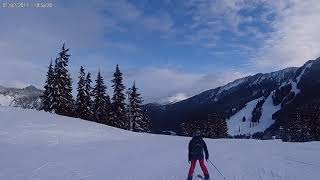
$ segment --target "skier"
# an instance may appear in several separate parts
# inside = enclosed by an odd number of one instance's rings
[[[188,161],[190,165],[190,161],[191,163],[191,164],[188,175],[188,179],[186,180],[192,180],[194,171],[196,164],[197,161],[199,161],[201,169],[202,169],[204,175],[204,179],[207,180],[209,180],[209,174],[206,166],[204,162],[204,158],[203,151],[205,152],[205,157],[206,161],[208,160],[209,156],[209,155],[206,144],[202,137],[201,138],[201,133],[198,129],[194,134],[192,139],[190,140],[189,145]]]

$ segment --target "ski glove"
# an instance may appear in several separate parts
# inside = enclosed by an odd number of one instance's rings
[[[205,158],[207,162],[209,158],[209,155],[208,156],[207,154]]]

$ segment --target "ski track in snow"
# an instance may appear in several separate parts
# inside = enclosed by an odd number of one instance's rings
[[[31,110],[26,110],[9,107],[0,107],[0,179],[7,180],[182,180],[186,179],[189,166],[187,159],[187,148],[190,138],[129,132],[90,122]],[[206,139],[211,159],[228,180],[317,180],[320,175],[320,146],[320,142],[300,143],[285,143],[276,140],[268,141],[225,139],[216,140]],[[211,165],[207,164],[212,180],[219,180],[223,179]],[[202,174],[198,163],[194,175]]]

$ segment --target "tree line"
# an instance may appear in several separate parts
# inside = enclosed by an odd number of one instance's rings
[[[146,111],[142,107],[143,100],[141,94],[140,95],[134,81],[133,84],[127,91],[123,83],[123,76],[117,64],[112,81],[113,95],[111,99],[107,92],[107,87],[101,74],[100,69],[97,75],[94,86],[92,86],[91,73],[89,72],[86,73],[83,66],[80,67],[77,86],[77,95],[75,101],[72,94],[72,80],[69,72],[67,68],[69,63],[70,56],[69,51],[70,49],[65,47],[64,43],[53,64],[52,59],[49,65],[46,78],[43,95],[41,97],[42,110],[53,113],[66,116],[80,118],[115,127],[138,132],[150,132],[151,126],[149,117]],[[125,99],[127,95],[129,99]]]
[[[187,136],[193,136],[193,133],[197,131],[198,130],[201,132],[204,137],[211,138],[227,138],[228,136],[228,129],[226,121],[226,117],[222,115],[219,113],[213,113],[209,114],[207,119],[202,119],[194,121],[190,121],[186,122],[180,124],[180,135]]]
[[[308,104],[301,107],[296,107],[294,111],[288,114],[288,121],[283,128],[282,132],[282,139],[285,141],[299,142],[316,141],[320,141],[320,105],[318,104]]]

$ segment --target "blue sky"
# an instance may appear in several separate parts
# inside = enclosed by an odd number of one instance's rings
[[[31,84],[42,87],[44,82],[44,78],[50,58],[54,58],[63,42],[71,49],[70,70],[76,83],[80,64],[95,75],[100,68],[109,87],[115,64],[119,64],[124,74],[125,83],[128,88],[135,79],[142,94],[147,102],[181,99],[191,96],[205,90],[217,87],[238,78],[260,72],[269,72],[292,66],[299,66],[308,60],[317,58],[320,54],[320,2],[316,0],[303,1],[299,0],[225,0],[119,0],[67,1],[57,0],[52,2],[54,7],[41,9],[31,8],[20,9],[16,8],[0,8],[1,31],[0,29],[0,84],[7,86],[21,87]]]

